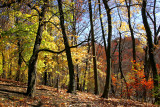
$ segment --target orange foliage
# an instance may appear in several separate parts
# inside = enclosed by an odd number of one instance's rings
[[[112,82],[115,87],[117,80],[117,79],[114,75],[110,76],[112,77]]]

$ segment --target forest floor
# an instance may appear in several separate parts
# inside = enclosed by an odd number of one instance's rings
[[[27,88],[26,84],[24,84],[20,82],[10,80],[0,79],[0,107],[20,107],[18,106],[25,107],[155,107],[157,106],[148,103],[144,103],[136,101],[124,99],[109,98],[108,100],[96,95],[88,93],[82,92],[77,91],[77,95],[68,93],[63,89],[59,89],[59,92],[57,92],[57,89],[52,87],[42,85],[38,85],[36,88],[36,94],[34,98],[31,98],[25,95],[26,89]]]

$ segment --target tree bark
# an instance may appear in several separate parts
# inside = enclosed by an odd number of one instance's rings
[[[2,74],[2,78],[6,78],[6,73],[5,66],[6,62],[5,61],[5,57],[3,51],[1,52],[2,54],[2,67],[3,73]]]
[[[136,63],[136,54],[135,43],[135,39],[132,26],[131,23],[131,14],[130,10],[131,0],[129,0],[127,3],[127,0],[125,0],[126,5],[128,12],[128,23],[131,35],[132,41],[132,49],[133,57],[133,61],[134,65],[133,66],[135,70],[137,70]],[[135,80],[135,85],[138,85],[138,81],[137,74],[135,74],[135,78],[136,82]],[[138,91],[136,88],[136,95],[138,101]]]
[[[119,59],[119,70],[121,74],[121,79],[124,79],[124,81],[126,85],[127,94],[128,100],[130,98],[130,94],[129,94],[127,82],[125,78],[124,74],[122,70],[122,45],[121,47],[122,41],[122,35],[120,30],[119,33],[119,37],[120,35],[119,42],[119,57],[118,55]],[[120,23],[119,29],[120,27],[121,29],[122,24],[122,20],[118,9],[118,14],[121,22]],[[123,88],[123,85],[122,86]]]
[[[21,70],[21,66],[23,61],[22,60],[22,55],[21,57],[22,51],[21,47],[22,49],[21,45],[21,41],[19,37],[19,35],[17,35],[18,40],[17,38],[18,42],[17,41],[18,50],[18,67],[16,75],[16,81],[20,81]],[[16,24],[18,24],[18,17],[16,17]]]
[[[128,0],[125,0],[126,6],[127,6],[128,14],[128,23],[131,35],[132,41],[132,47],[133,51],[132,49],[133,55],[133,60],[136,64],[136,54],[135,43],[135,39],[132,26],[131,23],[131,14],[130,16],[131,12],[130,14],[130,8],[131,0],[129,0],[129,5],[127,1]]]
[[[34,96],[36,89],[35,90],[36,82],[36,73],[37,63],[38,55],[37,51],[39,50],[42,38],[42,36],[44,24],[43,22],[45,18],[46,8],[47,10],[47,4],[48,0],[44,0],[45,3],[44,4],[42,7],[42,9],[40,13],[39,14],[39,24],[37,33],[35,42],[34,46],[33,53],[29,61],[28,70],[28,83],[27,92],[26,94],[31,97],[35,97]]]
[[[89,10],[90,19],[91,31],[91,40],[92,48],[93,62],[94,73],[95,87],[94,94],[98,95],[99,94],[98,83],[98,74],[97,69],[96,58],[95,45],[94,40],[95,42],[94,33],[94,29],[92,17],[92,11],[91,0],[88,0]]]
[[[107,57],[107,70],[106,81],[104,91],[102,95],[103,98],[107,98],[108,100],[109,94],[110,85],[111,79],[111,45],[112,31],[112,22],[111,15],[111,11],[108,5],[108,2],[105,0],[103,0],[103,3],[105,7],[107,13],[108,21],[108,42]]]
[[[86,66],[85,67],[84,78],[83,82],[82,91],[85,91],[86,80],[86,76],[88,69],[88,59],[89,59],[87,54],[86,62],[85,60]],[[87,46],[88,45],[87,53],[88,55],[90,51],[90,44],[89,42],[90,38],[90,34],[91,35],[89,31],[88,42]]]
[[[149,49],[149,57],[152,70],[153,75],[154,87],[154,93],[155,103],[160,104],[160,98],[159,87],[158,74],[156,66],[156,64],[154,56],[154,48],[152,38],[152,33],[149,25],[148,22],[146,14],[146,8],[147,0],[143,0],[142,7],[142,16],[143,22],[145,29],[147,37],[147,41]]]
[[[16,81],[20,81],[21,69],[22,61],[21,50],[21,46],[19,38],[18,40],[18,44],[17,42],[18,48],[18,67],[16,77]]]
[[[63,38],[65,47],[66,51],[65,49],[67,58],[69,70],[69,84],[68,91],[66,92],[71,93],[75,93],[75,81],[74,66],[72,60],[71,52],[70,49],[68,39],[65,31],[64,20],[64,15],[62,7],[62,1],[60,0],[58,0],[58,4],[60,15],[60,24],[62,31]]]
[[[155,11],[156,7],[156,0],[154,0],[153,15],[154,21],[153,25],[154,23],[154,44],[157,45],[158,43],[158,37],[157,39],[158,33],[156,29],[157,29],[156,23],[157,25],[156,20],[156,15]]]
[[[146,46],[145,51],[145,55],[144,68],[145,79],[147,82],[149,78],[149,74],[151,70],[149,57],[148,50],[148,46]],[[147,89],[145,85],[143,88],[143,98],[145,102],[147,99]]]

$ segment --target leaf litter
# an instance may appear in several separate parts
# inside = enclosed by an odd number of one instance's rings
[[[74,94],[67,93],[67,90],[65,89],[59,89],[57,92],[57,89],[52,87],[41,85],[37,85],[36,88],[36,93],[34,98],[31,98],[25,95],[26,89],[27,89],[27,85],[23,83],[15,81],[4,79],[0,79],[0,107],[16,106],[27,107],[157,107],[154,105],[149,103],[145,103],[131,100],[126,99],[122,99],[110,98],[109,99],[101,98],[100,96],[89,93],[82,92],[78,91]]]

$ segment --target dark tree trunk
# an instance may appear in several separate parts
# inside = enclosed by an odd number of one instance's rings
[[[59,80],[60,78],[58,73],[57,78],[57,83],[56,84],[57,92],[59,92]]]
[[[10,68],[9,69],[9,73],[8,78],[11,79],[12,79],[12,59],[10,59],[10,65],[9,63]]]
[[[115,92],[112,80],[111,78],[111,91],[114,96],[115,94]]]
[[[87,55],[86,62],[84,63],[86,63],[84,75],[83,86],[82,87],[82,91],[85,91],[86,78],[86,76],[88,69],[88,59],[89,59]],[[88,47],[87,51],[88,49],[87,54],[89,54],[90,50],[90,42],[89,44],[90,36],[91,35],[89,31],[88,42]]]
[[[156,64],[154,56],[154,48],[152,38],[152,33],[149,25],[148,22],[146,14],[146,8],[147,0],[143,0],[142,7],[142,16],[143,22],[145,29],[147,37],[147,41],[149,49],[149,57],[152,70],[153,75],[154,87],[154,91],[155,103],[160,104],[160,100],[159,85],[158,78],[158,74],[156,66]]]
[[[107,70],[106,81],[104,91],[102,95],[103,98],[107,98],[108,100],[109,94],[110,85],[111,79],[111,45],[112,31],[112,22],[111,15],[111,11],[108,5],[108,2],[105,0],[103,0],[103,3],[105,7],[107,13],[108,21],[108,42],[107,57]]]
[[[107,61],[107,47],[105,38],[104,27],[102,26],[104,26],[102,21],[101,12],[101,7],[100,0],[98,0],[99,6],[99,14],[101,26],[102,33],[103,41],[105,49],[106,59],[106,63]],[[112,79],[111,82],[111,90],[113,94],[115,94],[114,87],[112,83]]]
[[[45,69],[43,75],[43,84],[46,85],[47,85],[48,81],[47,82],[48,78],[47,80],[48,76],[47,71],[47,59],[48,59],[46,55],[45,54],[44,61],[45,59],[44,63],[45,67],[43,68]]]
[[[40,13],[39,14],[39,24],[36,38],[34,46],[33,53],[29,61],[28,70],[28,80],[27,95],[33,97],[34,97],[35,92],[36,88],[35,90],[36,82],[36,71],[37,63],[38,55],[37,51],[39,50],[42,38],[42,36],[44,24],[43,22],[45,18],[45,13],[47,8],[47,4],[48,0],[44,0],[45,3],[44,4],[42,7],[42,9]]]
[[[18,50],[18,67],[16,77],[16,81],[20,81],[21,70],[22,60],[21,51],[22,53],[21,48],[21,42],[19,38],[18,40],[18,44],[17,42]]]
[[[124,74],[122,70],[122,45],[121,47],[122,41],[122,36],[120,30],[119,33],[119,37],[120,35],[119,42],[119,57],[118,55],[119,59],[119,70],[121,74],[121,79],[124,79],[124,83],[126,84],[127,96],[127,98],[130,98],[130,94],[129,94],[127,82],[125,78]],[[119,15],[119,11],[118,9],[118,14],[121,22],[120,25],[119,29],[120,27],[121,29],[122,24],[122,20],[120,14]],[[121,81],[121,83],[122,83],[122,82]],[[122,86],[123,88],[123,85]]]
[[[130,10],[131,0],[129,0],[127,3],[127,0],[125,0],[126,5],[128,12],[128,23],[131,35],[132,41],[132,50],[133,56],[133,60],[134,66],[133,64],[134,69],[137,69],[136,64],[136,54],[135,43],[135,39],[132,26],[131,23],[131,15]],[[135,85],[138,85],[138,79],[136,74],[135,76],[135,80],[136,78]],[[138,91],[136,88],[136,95],[138,101]]]
[[[2,74],[2,78],[6,78],[6,74],[5,65],[6,65],[5,58],[3,51],[1,52],[2,54],[2,67],[3,73]]]
[[[47,71],[45,71],[44,74],[44,85],[47,85],[47,79],[48,81],[47,76]]]
[[[79,77],[79,68],[77,63],[76,67],[77,73],[77,90],[80,90]]]
[[[64,21],[64,15],[62,7],[62,1],[60,0],[58,0],[58,4],[60,15],[60,24],[62,31],[64,43],[66,51],[67,61],[68,61],[69,75],[69,84],[68,91],[66,92],[71,93],[75,93],[75,81],[74,66],[72,60],[71,53],[68,40],[65,30]]]
[[[102,33],[103,41],[105,49],[106,59],[106,63],[107,61],[107,46],[105,38],[104,27],[102,20],[101,13],[101,7],[100,0],[98,0],[99,6],[99,14],[101,26]]]
[[[97,69],[96,58],[95,45],[94,40],[95,42],[94,33],[94,29],[92,17],[92,11],[91,0],[88,0],[89,10],[90,19],[91,31],[91,37],[92,49],[93,61],[94,73],[95,87],[94,94],[98,95],[99,94],[98,83],[98,75],[97,72],[98,74]]]
[[[21,41],[19,37],[19,35],[15,35],[17,36],[17,39],[18,43],[17,41],[18,53],[18,67],[16,75],[16,81],[20,81],[21,70],[22,60],[22,56],[21,55],[22,51],[21,47],[22,49],[21,45]],[[16,24],[18,24],[18,17],[16,17]]]
[[[147,46],[146,45],[145,51],[145,55],[144,68],[145,79],[147,82],[149,78],[149,74],[151,70],[149,56],[148,51],[149,51]],[[143,98],[145,102],[147,99],[147,91],[146,86],[142,87],[144,88],[143,91],[144,89],[143,94]]]
[[[156,7],[156,0],[154,0],[153,14],[154,21],[153,25],[154,23],[154,44],[157,45],[158,45],[158,38],[157,37],[159,32],[157,32],[157,28],[156,24],[157,26],[156,19],[156,9],[155,11]]]
[[[124,79],[124,83],[126,84],[127,96],[127,98],[130,98],[130,94],[129,94],[127,82],[123,73],[122,68],[122,56],[121,43],[122,39],[121,34],[119,31],[120,35],[119,46],[119,70],[121,74],[121,79]]]
[[[127,1],[128,0],[125,0],[126,6],[127,6],[128,14],[128,23],[131,35],[132,41],[132,47],[133,59],[136,64],[136,54],[135,43],[135,39],[132,26],[131,23],[131,17],[130,13],[131,15],[130,10],[131,0],[129,0],[129,4]]]

